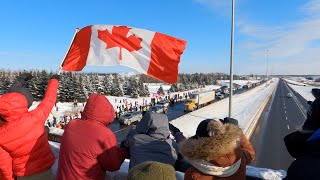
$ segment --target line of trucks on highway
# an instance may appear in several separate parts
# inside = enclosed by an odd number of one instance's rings
[[[203,107],[211,103],[216,99],[214,98],[222,99],[227,95],[229,94],[229,91],[227,86],[224,86],[214,91],[207,91],[196,93],[191,94],[189,99],[185,101],[184,109],[184,112],[190,112]]]

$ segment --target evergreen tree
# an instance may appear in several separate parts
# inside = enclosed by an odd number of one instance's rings
[[[111,91],[111,95],[120,97],[124,95],[122,83],[121,77],[117,74],[114,74],[113,82]]]

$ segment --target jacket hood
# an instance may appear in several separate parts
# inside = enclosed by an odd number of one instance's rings
[[[105,96],[98,94],[91,94],[85,106],[81,119],[96,121],[100,122],[106,126],[113,122],[115,113],[114,112],[113,106],[111,104]]]
[[[215,123],[208,123],[209,134],[213,135],[209,137],[202,137],[195,139],[191,138],[183,142],[181,148],[181,153],[190,160],[199,161],[205,160],[209,161],[214,159],[228,154],[234,152],[235,149],[240,146],[241,133],[242,133],[241,129],[237,126],[232,124],[222,124],[218,126],[221,130],[213,132],[217,127]]]
[[[136,127],[136,132],[139,134],[146,134],[153,137],[157,139],[166,139],[168,138],[170,134],[169,129],[168,119],[166,115],[164,114],[160,114],[153,112],[149,112],[147,113],[146,113]]]
[[[2,95],[0,98],[0,116],[4,119],[9,122],[14,120],[16,119],[23,114],[28,112],[28,104],[27,100],[25,96],[19,93],[13,92]]]

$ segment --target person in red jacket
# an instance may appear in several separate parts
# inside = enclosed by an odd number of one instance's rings
[[[106,171],[114,171],[119,170],[121,165],[126,157],[128,152],[125,148],[118,148],[116,138],[113,133],[107,126],[113,122],[114,118],[114,110],[112,106],[105,96],[97,94],[91,94],[82,113],[81,119],[70,120],[66,127],[62,139],[60,148],[59,157],[57,180],[76,180],[85,179],[104,180]]]
[[[9,89],[8,93],[5,94],[0,97],[0,156],[0,177],[3,179],[12,179],[15,177],[19,180],[26,178],[39,179],[52,179],[51,168],[55,161],[54,155],[48,142],[48,138],[44,128],[44,124],[48,117],[56,101],[59,76],[55,75],[52,77],[48,85],[44,98],[35,110],[27,111],[31,105],[33,100],[31,92],[26,87],[26,82],[32,78],[31,74],[24,74],[18,78]]]

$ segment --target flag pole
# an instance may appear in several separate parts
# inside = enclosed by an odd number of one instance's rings
[[[232,104],[233,88],[233,57],[234,51],[233,53],[234,45],[234,6],[235,0],[232,0],[232,11],[231,28],[231,42],[230,59],[230,87],[229,94],[230,92],[229,97],[229,119],[232,115]]]
[[[62,66],[68,53],[75,38],[77,33],[79,32],[79,28],[76,28],[75,32],[71,41],[68,49],[65,55],[64,54],[64,58],[63,58],[61,63],[60,66],[60,67],[57,74],[60,75],[62,70]]]

